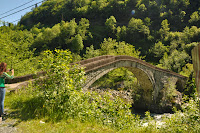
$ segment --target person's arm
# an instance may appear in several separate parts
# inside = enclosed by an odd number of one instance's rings
[[[12,69],[12,75],[11,76],[5,72],[3,74],[4,77],[9,79],[13,79],[14,77],[14,69]]]

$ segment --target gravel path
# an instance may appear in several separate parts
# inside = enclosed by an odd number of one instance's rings
[[[15,128],[14,126],[16,122],[16,120],[5,120],[1,122],[3,123],[0,124],[0,133],[13,133],[17,132],[16,126]]]
[[[2,122],[0,124],[0,133],[16,133],[17,132],[17,128],[14,126],[17,124],[17,120],[16,119],[12,119],[7,116],[11,116],[13,114],[6,114],[8,115],[4,117]]]
[[[3,119],[3,120],[0,124],[0,133],[17,133],[17,129],[16,126],[18,122],[18,120],[17,120],[12,116],[16,114],[10,114],[8,109],[5,109],[5,112],[8,113]],[[22,86],[27,84],[28,82],[26,81],[24,82],[17,83],[11,84],[6,84],[6,90],[7,92],[5,93],[14,92],[19,88]]]

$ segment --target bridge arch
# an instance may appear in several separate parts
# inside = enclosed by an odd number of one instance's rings
[[[134,74],[138,81],[140,86],[141,87],[145,89],[145,88],[148,89],[153,89],[153,80],[150,76],[149,74],[142,70],[138,68],[128,67],[123,67],[125,68]],[[104,71],[99,72],[97,76],[96,74],[96,78],[94,75],[92,80],[89,80],[91,81],[87,83],[87,87],[89,87],[96,81],[105,75],[114,70],[118,68],[123,68],[121,67],[115,67],[117,68],[109,69],[104,69]]]
[[[140,89],[144,90],[143,91],[142,98],[143,101],[145,101],[137,105],[138,108],[146,108],[146,106],[152,104],[153,100],[153,94],[155,89],[154,88],[155,81],[153,77],[153,73],[143,66],[143,67],[135,62],[128,60],[119,60],[115,62],[112,62],[108,65],[102,66],[101,68],[88,72],[87,75],[86,74],[88,80],[87,80],[85,85],[84,88],[85,91],[96,81],[103,76],[109,72],[110,72],[118,68],[119,68],[123,67],[128,69],[128,70],[134,74],[137,79],[139,83]]]
[[[135,62],[125,61],[116,61],[118,62],[113,62],[106,66],[100,68],[96,71],[92,71],[87,74],[87,79],[91,79],[89,80],[87,80],[85,85],[84,88],[88,88],[89,87],[96,81],[103,76],[111,71],[122,67],[126,68],[134,74],[138,80],[141,87],[144,88],[149,89],[153,89],[154,80],[152,76],[149,72],[142,69],[136,66]]]
[[[170,82],[170,84],[174,84],[174,85],[178,84],[183,87],[185,82],[187,78],[174,72],[167,70],[159,68],[139,59],[129,56],[113,56],[107,55],[109,56],[101,56],[77,62],[79,64],[83,67],[85,67],[86,75],[86,82],[83,86],[83,91],[90,87],[94,82],[104,75],[113,70],[120,67],[124,67],[126,68],[134,74],[139,81],[141,87],[147,90],[152,92],[152,98],[155,102],[159,94],[160,90],[164,88],[164,85]]]

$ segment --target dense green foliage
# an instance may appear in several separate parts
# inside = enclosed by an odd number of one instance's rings
[[[5,62],[8,64],[9,68],[14,68],[16,73],[16,75],[23,75],[29,73],[34,73],[37,67],[37,57],[34,57],[34,49],[32,50],[30,50],[30,48],[34,40],[34,38],[32,34],[29,31],[25,30],[21,30],[21,28],[19,27],[0,27],[0,44],[1,42],[0,49],[1,49],[0,54],[1,54],[0,58],[1,62]]]
[[[173,116],[169,119],[165,119],[166,124],[161,131],[164,132],[175,132],[173,133],[180,132],[199,132],[200,130],[199,121],[200,123],[199,110],[199,104],[197,98],[197,97],[194,99],[189,99],[189,102],[183,104],[182,109],[183,107],[183,112],[179,111],[176,112],[174,116]],[[188,100],[188,98],[184,97],[187,98],[183,100]]]
[[[37,49],[39,52],[46,49],[51,49],[60,48],[64,49],[68,48],[69,49],[73,52],[75,53],[79,53],[83,48],[84,47],[83,42],[85,40],[88,38],[89,34],[88,27],[89,29],[89,20],[82,18],[79,22],[79,24],[76,23],[74,19],[69,22],[65,22],[63,21],[60,23],[55,25],[51,28],[47,28],[39,29],[36,27],[34,27],[31,31],[36,34],[35,42],[33,43],[32,47]]]
[[[25,15],[22,18],[17,26],[10,24],[6,27],[1,27],[1,31],[8,34],[10,29],[17,32],[21,31],[21,34],[26,34],[26,36],[21,35],[23,41],[28,41],[27,45],[32,51],[31,52],[38,56],[41,51],[48,49],[54,50],[55,48],[62,49],[69,49],[76,55],[80,54],[82,56],[84,53],[86,58],[92,57],[98,55],[106,54],[106,53],[98,54],[89,47],[93,45],[93,50],[101,48],[101,43],[106,39],[111,38],[117,42],[122,42],[127,43],[135,47],[135,49],[141,51],[140,56],[143,56],[145,60],[159,66],[179,73],[183,71],[184,66],[191,64],[191,49],[198,44],[200,32],[199,25],[200,20],[199,13],[199,4],[194,0],[169,1],[167,0],[154,1],[144,0],[93,0],[49,0]],[[92,56],[87,55],[88,50],[95,55]],[[130,14],[133,9],[135,10],[135,14]],[[19,41],[11,39],[15,44]],[[129,52],[123,52],[123,54],[132,54]],[[10,37],[3,40],[7,40],[10,41]],[[81,57],[75,57],[77,61]],[[122,43],[118,45],[121,47]],[[108,52],[107,54],[114,54]]]

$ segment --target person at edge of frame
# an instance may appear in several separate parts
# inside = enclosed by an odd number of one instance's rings
[[[6,113],[4,111],[4,102],[6,90],[5,89],[5,80],[6,78],[11,79],[15,78],[14,77],[14,69],[7,70],[7,64],[3,62],[0,64],[0,122],[2,122],[2,117],[6,115]],[[11,77],[9,74],[6,73],[8,72],[11,71],[12,73]]]

